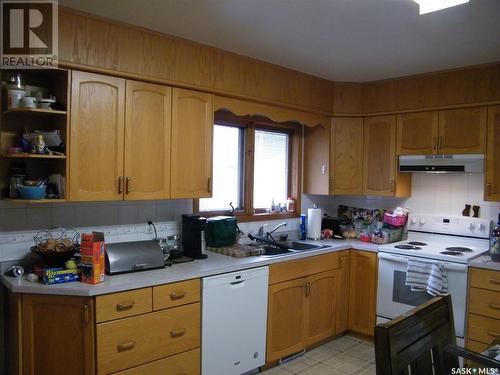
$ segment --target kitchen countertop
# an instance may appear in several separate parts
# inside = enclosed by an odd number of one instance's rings
[[[500,262],[494,262],[489,255],[483,255],[481,256],[476,258],[470,261],[468,265],[471,267],[481,268],[486,269],[500,271]]]
[[[20,278],[9,276],[1,275],[0,280],[11,292],[59,295],[93,296],[153,286],[220,274],[292,260],[354,248],[358,250],[378,252],[378,245],[354,240],[322,240],[320,241],[301,241],[312,243],[331,246],[326,248],[270,258],[255,256],[243,258],[235,258],[210,252],[207,259],[174,265],[163,269],[145,271],[120,275],[106,276],[104,282],[94,285],[78,282],[74,282],[50,285],[45,285],[39,282],[35,283],[27,281],[25,276]]]

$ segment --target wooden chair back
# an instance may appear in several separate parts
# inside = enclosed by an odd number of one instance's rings
[[[456,341],[451,298],[450,294],[445,296],[434,298],[387,323],[376,325],[375,330],[375,338],[376,370],[377,375],[403,375],[407,374],[416,375],[448,375],[452,373],[451,369],[459,367],[458,356],[447,352],[443,349],[448,345],[455,345]]]

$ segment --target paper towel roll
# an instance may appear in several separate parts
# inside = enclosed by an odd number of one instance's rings
[[[322,210],[319,208],[309,208],[307,218],[307,238],[317,240],[321,238],[321,232]]]

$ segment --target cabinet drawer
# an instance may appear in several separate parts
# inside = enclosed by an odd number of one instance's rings
[[[97,365],[99,374],[107,374],[143,364],[192,349],[200,346],[200,303],[188,305],[137,316],[99,324],[97,326]]]
[[[473,314],[469,314],[468,327],[468,337],[473,340],[487,344],[489,344],[495,339],[500,339],[500,320],[490,318]]]
[[[151,288],[145,288],[110,294],[96,297],[96,322],[100,322],[122,318],[150,312],[152,311],[152,292]]]
[[[159,360],[126,370],[116,373],[120,375],[160,375],[171,374],[194,375],[200,375],[200,349],[198,348],[183,353]]]
[[[200,280],[198,279],[191,280],[169,284],[153,287],[153,310],[159,310],[177,306],[196,302],[200,301]]]
[[[496,319],[500,319],[500,293],[492,291],[475,288],[470,288],[469,305],[469,311],[476,314]]]
[[[471,268],[470,277],[470,285],[474,287],[496,291],[500,292],[500,271],[489,270],[476,268]]]
[[[318,273],[319,273],[334,269],[339,268],[339,252],[331,253],[297,260],[281,262],[282,263],[272,264],[269,268],[269,284],[273,284],[303,277]]]

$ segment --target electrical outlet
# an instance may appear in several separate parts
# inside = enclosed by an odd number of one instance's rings
[[[145,233],[153,233],[154,231],[153,226],[151,224],[147,224]]]

